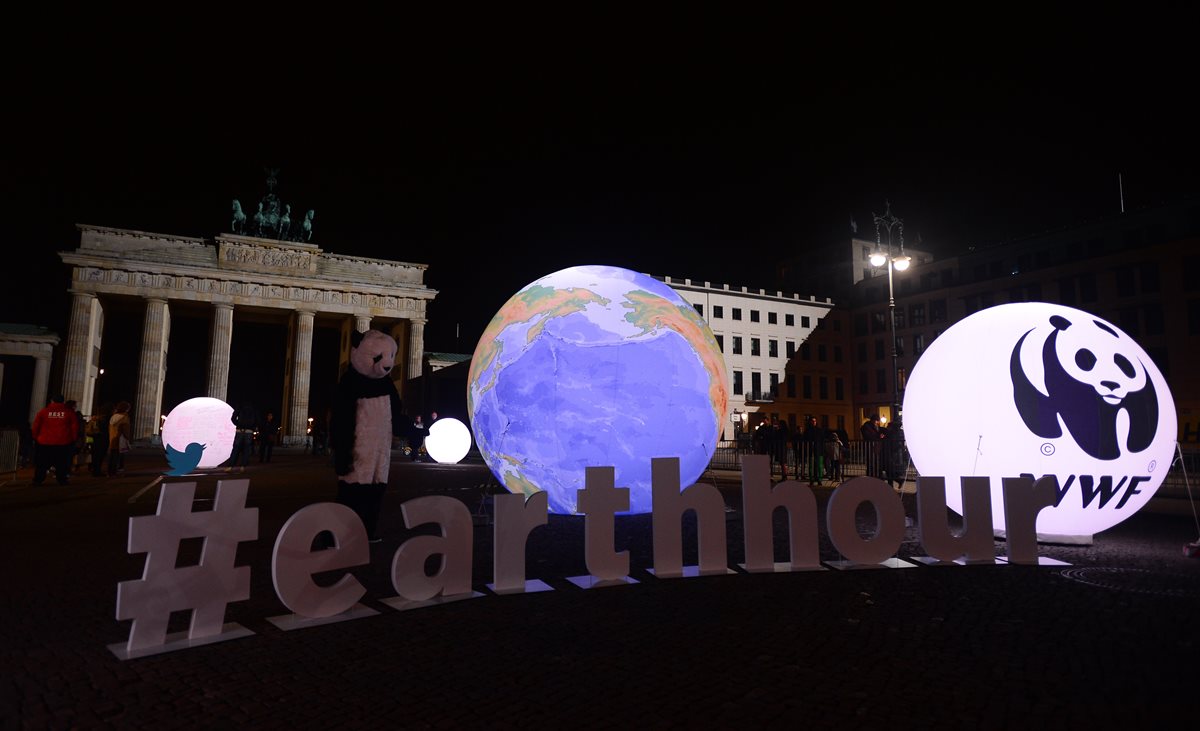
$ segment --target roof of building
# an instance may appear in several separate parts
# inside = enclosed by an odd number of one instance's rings
[[[42,326],[19,323],[0,323],[0,333],[15,335],[34,336],[55,336],[58,334],[48,328]]]

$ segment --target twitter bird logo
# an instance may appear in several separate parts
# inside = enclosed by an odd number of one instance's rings
[[[192,441],[182,452],[166,444],[166,454],[171,470],[163,474],[169,476],[183,476],[193,471],[199,463],[206,446]]]

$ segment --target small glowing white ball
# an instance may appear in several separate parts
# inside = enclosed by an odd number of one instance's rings
[[[428,454],[439,463],[457,463],[465,457],[471,447],[472,439],[469,429],[457,419],[446,417],[436,421],[429,427],[429,433],[424,442]]]

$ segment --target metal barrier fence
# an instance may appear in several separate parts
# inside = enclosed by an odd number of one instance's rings
[[[1200,485],[1197,485],[1197,475],[1200,475],[1200,449],[1183,449],[1175,454],[1175,458],[1163,483],[1156,494],[1159,497],[1189,499],[1189,482],[1191,494],[1190,498],[1200,498]]]
[[[19,466],[20,433],[15,429],[2,429],[0,433],[0,476],[7,474],[15,474]]]
[[[815,450],[808,443],[791,444],[771,455],[772,474],[782,476],[785,467],[788,476],[807,480],[810,472],[817,473],[822,481],[870,475],[887,479],[889,472],[897,477],[907,469],[907,481],[915,480],[916,473],[909,463],[909,456],[904,442],[882,442],[871,444],[861,440],[853,440],[840,449],[840,459],[831,464],[829,451],[823,448]],[[708,469],[740,471],[742,456],[756,454],[755,450],[746,442],[720,441]]]
[[[883,442],[873,445],[861,440],[853,440],[841,450],[841,459],[836,468],[843,480],[854,476],[871,475],[887,479],[889,463],[897,479],[903,472],[905,482],[915,481],[918,473],[910,461],[905,442]],[[1188,498],[1188,484],[1193,498],[1200,498],[1200,449],[1190,448],[1182,449],[1182,461],[1178,452],[1157,495],[1166,498]],[[788,477],[805,480],[814,468],[810,445],[801,443],[798,451],[794,444],[789,444],[782,454],[771,455],[772,474],[782,477],[785,465]],[[721,441],[710,462],[709,470],[741,471],[742,456],[757,453],[747,442]],[[833,474],[823,452],[821,461],[814,466],[821,471],[822,482],[837,479],[839,475]]]

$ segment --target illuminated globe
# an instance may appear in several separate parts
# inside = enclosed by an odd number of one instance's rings
[[[651,512],[651,458],[679,457],[681,487],[690,486],[705,471],[717,444],[728,397],[724,359],[709,327],[690,305],[668,286],[644,274],[608,266],[579,266],[555,272],[533,282],[511,297],[491,320],[474,353],[468,385],[468,401],[476,443],[490,469],[510,492],[528,495],[545,490],[551,513],[576,513],[578,491],[584,487],[585,467],[610,466],[615,469],[615,485],[630,488],[630,513]]]

